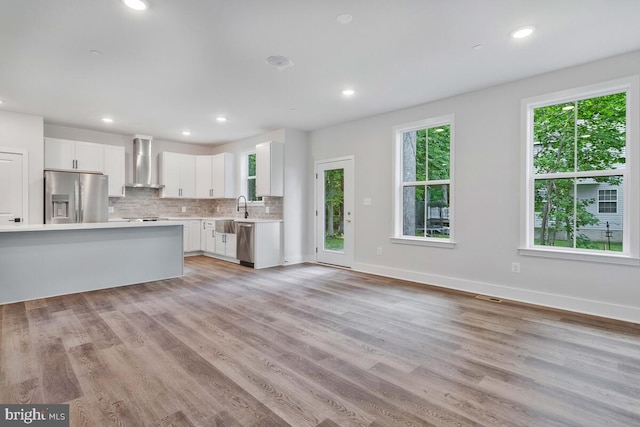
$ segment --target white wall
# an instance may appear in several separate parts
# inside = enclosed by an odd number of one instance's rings
[[[133,135],[126,135],[83,129],[57,125],[44,124],[44,136],[48,137],[90,142],[102,144],[124,146],[126,159],[126,183],[132,182],[133,176],[133,161],[132,157],[133,143]],[[157,171],[158,167],[157,155],[161,152],[174,152],[187,154],[202,155],[211,154],[212,150],[211,146],[175,142],[159,139],[153,139],[151,154],[153,160],[151,165],[152,183],[156,184],[158,179]]]
[[[521,99],[529,97],[633,75],[640,72],[640,51],[630,54],[550,73],[503,85],[311,132],[310,147],[313,161],[347,155],[355,155],[355,195],[356,203],[355,262],[354,269],[448,287],[595,314],[640,322],[640,267],[519,256],[521,157],[522,141],[520,123]],[[392,192],[393,126],[451,113],[455,114],[455,169],[455,221],[457,248],[449,249],[392,244]],[[521,274],[511,273],[512,261],[521,262]],[[373,199],[370,207],[361,204],[364,197]],[[376,247],[383,247],[383,256],[376,255]],[[636,217],[631,220],[638,226],[640,219]],[[315,220],[309,211],[309,224]]]
[[[43,117],[4,111],[0,111],[0,147],[7,148],[13,148],[27,151],[29,158],[28,170],[29,214],[28,219],[31,224],[42,224],[43,220],[43,170],[44,164],[43,141]]]

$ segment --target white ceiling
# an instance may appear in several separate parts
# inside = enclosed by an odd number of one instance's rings
[[[1,109],[43,115],[45,122],[125,134],[143,133],[174,141],[212,143],[231,141],[281,127],[311,130],[417,104],[609,56],[640,49],[640,0],[150,0],[147,12],[134,12],[117,0],[0,0],[0,95]],[[534,25],[538,29],[531,38],[520,40],[510,39],[509,32],[522,25]],[[286,55],[296,66],[279,71],[264,60],[271,55]],[[347,13],[354,17],[349,25],[338,24],[336,16]],[[348,100],[341,95],[341,89],[352,86],[358,93]],[[215,121],[217,114],[229,117],[224,125]],[[105,115],[116,121],[109,125],[100,122]],[[189,138],[180,134],[185,128],[193,132]],[[102,55],[90,54],[91,49],[102,51]]]

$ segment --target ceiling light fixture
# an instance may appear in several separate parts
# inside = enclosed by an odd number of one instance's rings
[[[114,121],[113,119],[108,117],[104,117],[103,119],[102,117],[102,121],[105,123],[113,123]]]
[[[148,7],[148,2],[145,0],[121,0],[125,5],[134,10],[139,11],[143,11],[147,9]]]
[[[476,51],[481,50],[484,46],[481,44],[477,44],[473,46],[472,45],[472,49]]]
[[[516,29],[511,32],[511,37],[517,39],[525,38],[531,35],[535,31],[535,27],[533,26],[524,26],[526,27],[521,27]]]
[[[273,55],[266,58],[266,62],[270,65],[271,65],[281,70],[294,66],[294,63],[288,58],[284,56],[280,55]]]
[[[182,130],[182,135],[186,136],[190,136],[191,134],[192,133],[188,130],[184,130],[183,132]]]
[[[90,52],[92,55],[98,56],[102,55],[102,52],[98,50],[94,49],[90,50]]]
[[[0,104],[4,103],[2,102],[4,101],[0,100]]]
[[[216,117],[216,119],[217,121],[223,123],[221,122],[226,122],[227,120],[227,118],[222,116],[220,116]]]
[[[342,95],[345,96],[349,97],[354,95],[355,94],[355,90],[353,89],[345,89],[342,91]]]

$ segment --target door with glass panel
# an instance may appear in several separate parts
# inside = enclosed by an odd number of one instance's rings
[[[353,197],[353,158],[348,158],[337,160],[325,161],[316,163],[316,249],[318,262],[347,267],[351,267],[354,259],[354,233],[355,221]]]

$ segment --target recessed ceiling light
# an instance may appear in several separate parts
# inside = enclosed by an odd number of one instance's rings
[[[227,120],[227,118],[222,116],[218,116],[217,118],[216,116],[216,120],[219,122],[226,122]]]
[[[98,56],[102,55],[102,52],[98,50],[93,49],[89,52],[93,55]]]
[[[567,111],[571,110],[575,108],[574,105],[568,105],[564,107],[563,106],[562,110]]]
[[[348,14],[342,14],[337,16],[337,22],[344,25],[351,23],[353,18],[352,15]]]
[[[145,0],[122,0],[123,3],[130,8],[138,11],[142,11],[147,9],[148,7],[148,2]]]
[[[184,130],[183,132],[182,130],[182,135],[186,136],[190,136],[191,134],[192,133],[188,130]]]
[[[0,100],[0,104],[4,103],[2,102],[4,101]]]
[[[473,46],[472,45],[472,49],[478,51],[476,50],[481,50],[484,46],[481,44],[477,44]]]
[[[106,123],[113,123],[114,121],[113,119],[108,117],[104,117],[103,119],[102,117],[102,121]]]
[[[345,89],[342,91],[342,95],[345,96],[353,96],[355,94],[355,90],[353,89]]]
[[[535,31],[535,27],[531,26],[524,26],[526,27],[522,27],[518,28],[511,32],[511,37],[514,38],[518,39],[525,38],[531,35]]]

